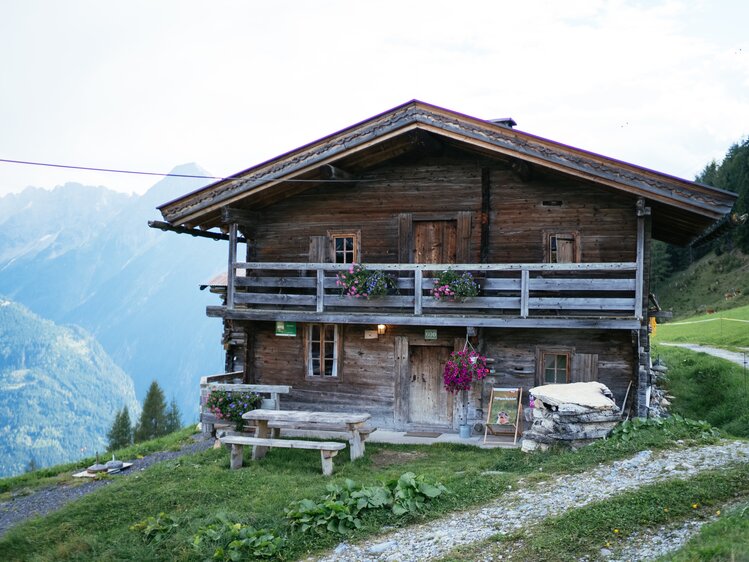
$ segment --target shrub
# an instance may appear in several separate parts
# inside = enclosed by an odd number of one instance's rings
[[[218,514],[213,523],[199,529],[193,538],[192,545],[199,553],[207,544],[214,550],[212,559],[226,561],[245,560],[250,557],[259,558],[268,558],[277,556],[285,543],[285,539],[266,529],[259,529],[233,521],[226,514]]]
[[[206,408],[219,419],[233,422],[237,431],[243,430],[244,421],[241,416],[244,413],[259,407],[262,401],[261,397],[257,394],[250,392],[231,392],[219,390],[215,390],[210,393],[206,402]]]

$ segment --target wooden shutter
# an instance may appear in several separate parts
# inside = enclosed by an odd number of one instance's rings
[[[471,263],[470,254],[471,222],[471,211],[462,211],[458,213],[457,226],[456,263]]]
[[[572,360],[571,382],[583,382],[598,381],[598,354],[585,354],[575,353]]]
[[[330,240],[328,236],[310,236],[309,257],[308,259],[309,263],[325,263],[330,262]]]
[[[399,263],[412,263],[413,259],[412,253],[413,243],[413,217],[412,213],[400,213],[398,216],[399,240],[398,251],[398,259]]]

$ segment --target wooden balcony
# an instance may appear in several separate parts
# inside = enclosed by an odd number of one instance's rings
[[[225,307],[208,307],[208,316],[250,320],[273,321],[445,326],[636,329],[641,325],[642,283],[637,263],[493,264],[364,264],[367,269],[384,271],[393,279],[397,288],[389,295],[371,299],[343,296],[337,283],[337,273],[348,269],[349,265],[318,263],[239,263],[229,269]],[[430,295],[438,273],[449,268],[458,271],[470,271],[481,286],[480,295],[458,302],[437,300]]]

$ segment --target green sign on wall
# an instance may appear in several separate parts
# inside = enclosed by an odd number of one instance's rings
[[[295,322],[290,322],[276,321],[276,328],[275,332],[276,336],[294,337],[297,335],[296,324]]]

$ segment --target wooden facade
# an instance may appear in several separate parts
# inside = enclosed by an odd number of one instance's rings
[[[245,382],[291,385],[292,391],[284,405],[300,409],[367,411],[380,428],[456,428],[461,410],[457,400],[442,388],[442,368],[451,351],[464,348],[467,336],[476,349],[493,360],[493,374],[469,394],[468,422],[481,422],[491,386],[520,386],[526,389],[547,382],[598,380],[610,387],[620,405],[631,382],[637,411],[646,414],[649,250],[651,237],[686,243],[730,211],[735,195],[653,172],[419,102],[412,102],[159,207],[166,222],[159,228],[206,233],[229,240],[227,277],[212,285],[224,301],[208,309],[208,315],[224,318],[228,370],[243,369]],[[349,268],[352,260],[393,275],[398,287],[385,297],[364,300],[340,295],[335,273]],[[474,273],[481,286],[481,294],[464,302],[441,302],[431,297],[432,278],[449,267]],[[294,324],[297,335],[276,335],[278,321]],[[385,333],[376,335],[376,325],[385,325]]]

